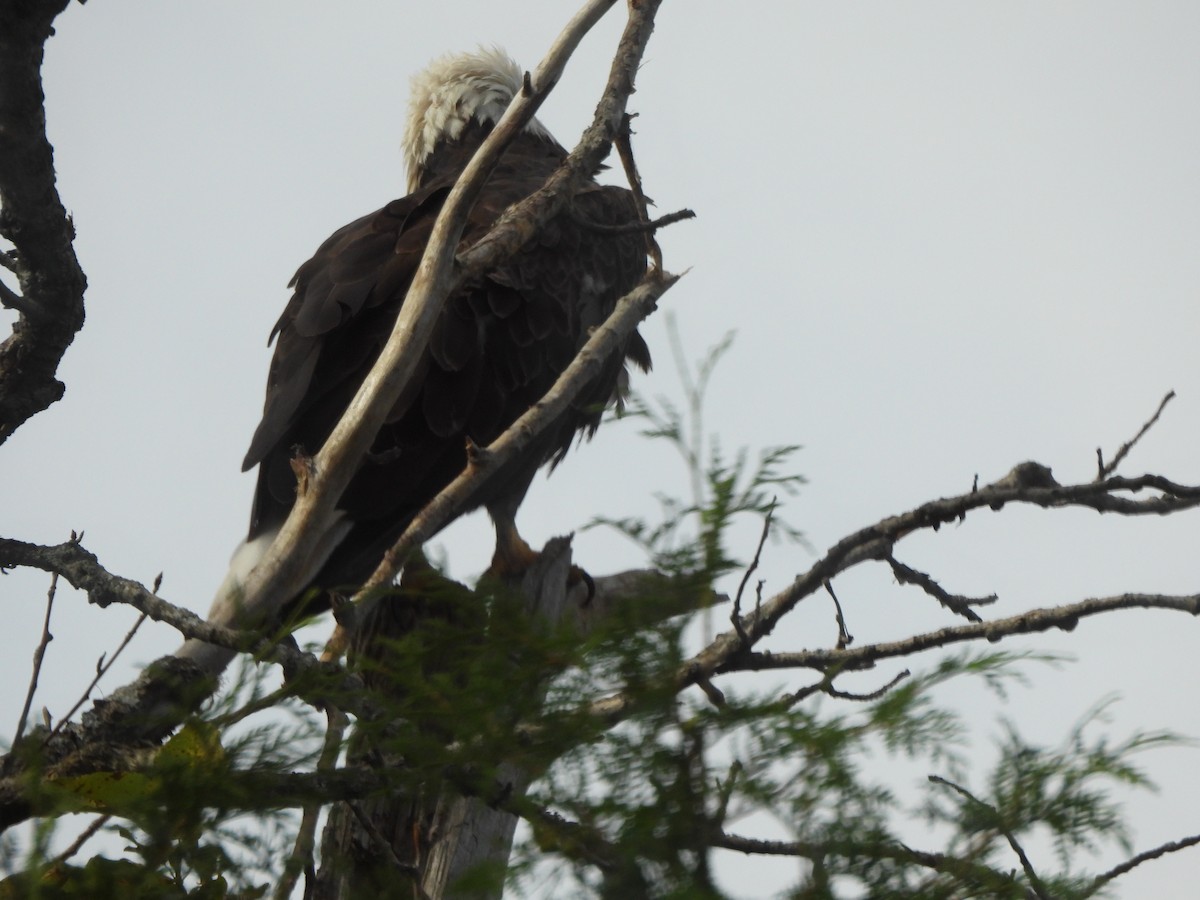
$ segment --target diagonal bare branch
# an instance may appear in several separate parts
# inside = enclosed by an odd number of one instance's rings
[[[654,307],[659,298],[679,277],[651,271],[639,286],[620,300],[608,320],[596,330],[547,394],[483,451],[478,451],[465,470],[433,499],[414,519],[355,597],[355,603],[384,587],[394,579],[409,552],[427,540],[464,510],[470,499],[492,474],[520,452],[566,409],[594,374]]]
[[[1102,449],[1098,447],[1096,451],[1098,466],[1096,481],[1102,481],[1112,475],[1130,451],[1159,419],[1165,407],[1175,396],[1175,391],[1171,390],[1163,398],[1154,414],[1142,426],[1135,436],[1119,448],[1110,463],[1104,464]]]
[[[1174,841],[1168,842],[1137,854],[1129,859],[1096,877],[1085,896],[1090,896],[1100,891],[1110,882],[1144,863],[1161,857],[1168,854],[1200,845],[1200,833]]]
[[[978,622],[982,620],[972,607],[993,604],[999,599],[996,594],[973,598],[949,593],[929,575],[899,562],[890,552],[883,560],[889,564],[898,583],[916,585],[938,601],[942,606],[969,621]]]
[[[25,566],[57,574],[74,587],[87,593],[89,601],[103,607],[115,602],[131,606],[152,619],[169,625],[183,635],[240,652],[251,653],[258,659],[279,665],[291,676],[319,670],[329,673],[340,671],[289,644],[254,631],[241,631],[207,622],[188,610],[166,601],[136,581],[111,574],[103,567],[95,556],[75,540],[53,546],[44,546],[0,537],[0,569]],[[329,693],[337,693],[341,704],[348,712],[364,717],[374,716],[374,710],[362,691],[361,679],[341,671],[341,682],[336,687],[327,682],[313,694],[300,687],[292,693],[315,705],[327,701]],[[159,720],[154,727],[170,729],[168,723]],[[137,734],[136,723],[130,722],[129,731]],[[134,708],[129,711],[132,716],[145,711]]]

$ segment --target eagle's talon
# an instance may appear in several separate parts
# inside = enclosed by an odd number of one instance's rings
[[[568,575],[567,584],[568,591],[581,583],[586,587],[586,596],[580,605],[585,608],[589,606],[594,598],[596,593],[596,585],[594,580],[590,574],[584,569],[576,565],[571,565]]]

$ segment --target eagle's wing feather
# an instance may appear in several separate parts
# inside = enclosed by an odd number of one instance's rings
[[[432,190],[394,202],[337,230],[299,269],[289,285],[296,289],[271,334],[277,344],[269,372],[263,415],[244,460],[243,471],[263,461],[271,450],[288,450],[300,440],[280,446],[299,420],[330,393],[352,395],[363,378],[363,362],[376,356],[391,327],[381,334],[380,316],[370,312],[382,306],[389,309],[392,320],[409,286],[440,205],[429,207],[427,194],[444,198],[445,191]],[[301,427],[299,437],[307,437],[313,429]],[[342,302],[355,296],[355,303]],[[306,446],[313,453],[318,447]]]
[[[634,229],[611,229],[636,222],[636,207],[628,191],[590,184],[517,255],[449,297],[408,383],[373,440],[303,568],[305,587],[291,602],[314,593],[327,603],[330,590],[359,586],[418,511],[465,467],[467,438],[486,446],[544,395],[618,299],[641,279],[647,265],[643,235]],[[262,415],[243,464],[259,470],[248,538],[238,550],[214,601],[209,621],[252,625],[281,612],[274,597],[250,595],[244,606],[242,588],[294,504],[296,479],[290,464],[297,448],[312,455],[325,443],[387,341],[431,235],[434,222],[456,180],[524,81],[521,68],[495,49],[441,57],[415,78],[403,144],[409,172],[410,194],[336,231],[294,275],[293,294],[270,336],[276,342]],[[530,552],[516,532],[514,516],[538,467],[561,460],[577,435],[594,432],[606,404],[623,390],[625,361],[649,366],[645,344],[635,335],[602,368],[571,408],[493,475],[472,500],[486,506],[497,527],[497,561],[522,563]],[[476,199],[462,237],[463,247],[478,241],[508,207],[539,189],[568,156],[536,118],[509,145]],[[233,652],[190,639],[178,652],[217,675]]]
[[[545,393],[622,294],[635,284],[645,270],[644,238],[638,233],[609,234],[586,224],[625,225],[637,219],[632,197],[621,189],[593,187],[578,196],[574,210],[550,223],[533,246],[447,300],[414,376],[339,503],[352,528],[317,580],[324,588],[363,579],[408,520],[465,466],[465,437],[486,445]],[[296,446],[315,454],[333,428],[387,340],[451,182],[444,178],[338,230],[296,274],[292,298],[276,326],[277,341],[262,418],[244,465],[261,465],[250,537],[282,522],[294,500],[294,477],[289,462]],[[578,431],[593,432],[620,379],[624,361],[618,355],[607,363],[604,373],[586,388],[571,412],[553,425],[526,454],[497,474],[477,502],[515,510],[539,466],[563,458]],[[511,148],[477,200],[462,237],[466,247],[482,236],[507,207],[536,190],[562,158],[564,151],[532,138]],[[631,344],[630,358],[640,365],[649,362],[639,339]]]

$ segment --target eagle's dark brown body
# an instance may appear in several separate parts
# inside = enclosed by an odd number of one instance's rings
[[[260,468],[248,536],[235,553],[207,617],[212,624],[252,627],[277,616],[302,596],[323,604],[332,590],[349,591],[362,583],[419,510],[465,468],[467,439],[485,447],[545,393],[620,297],[638,284],[646,269],[643,235],[634,227],[638,214],[630,192],[589,183],[541,234],[511,260],[448,298],[409,388],[395,406],[349,484],[332,519],[319,524],[318,548],[303,561],[302,587],[291,600],[245,587],[293,506],[296,480],[291,463],[298,450],[311,456],[321,448],[388,339],[444,201],[465,165],[522,86],[523,71],[498,48],[441,57],[415,76],[403,144],[409,175],[409,195],[337,230],[295,274],[292,297],[271,335],[276,341],[262,417],[243,466]],[[552,427],[518,459],[495,473],[474,503],[486,506],[497,528],[497,559],[503,567],[529,559],[513,520],[537,468],[563,458],[577,434],[591,434],[621,383],[626,361],[648,368],[648,351],[636,334]],[[482,237],[505,209],[539,189],[567,155],[535,118],[510,145],[478,197],[461,240],[465,248]],[[191,638],[176,653],[215,677],[229,663],[234,651]]]
[[[448,299],[410,388],[394,408],[340,502],[348,530],[316,574],[311,586],[342,589],[362,583],[415,514],[464,468],[466,439],[486,446],[545,393],[619,297],[636,285],[646,269],[643,236],[632,229],[616,234],[604,227],[637,222],[636,209],[629,191],[592,184],[516,258]],[[492,125],[471,121],[455,141],[440,142],[425,162],[418,190],[336,231],[298,271],[292,282],[295,292],[272,333],[277,342],[269,376],[264,412],[243,467],[260,466],[248,540],[278,528],[294,502],[295,476],[289,463],[297,448],[314,455],[328,436],[386,342],[443,203],[457,176]],[[478,501],[499,521],[511,521],[536,471],[544,463],[561,459],[578,433],[591,434],[617,388],[626,359],[648,368],[646,344],[635,334],[620,359],[614,357],[573,406],[524,457],[496,475]],[[548,136],[525,132],[510,146],[476,202],[461,242],[464,248],[482,237],[505,209],[540,188],[566,155]]]

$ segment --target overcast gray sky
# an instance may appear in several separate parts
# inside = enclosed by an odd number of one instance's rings
[[[803,443],[797,464],[811,482],[785,510],[819,551],[854,529],[1036,458],[1065,482],[1093,477],[1097,445],[1110,453],[1137,430],[1169,388],[1180,395],[1124,468],[1200,483],[1200,314],[1200,5],[1190,2],[688,3],[666,2],[639,79],[635,147],[647,189],[663,213],[688,205],[700,216],[662,235],[668,269],[692,271],[666,298],[694,357],[733,329],[738,341],[715,377],[708,420],[727,446]],[[61,366],[67,396],[0,448],[0,534],[51,543],[78,529],[109,570],[149,583],[162,570],[165,597],[203,611],[246,524],[253,478],[238,469],[259,411],[269,352],[264,344],[294,270],[333,229],[405,192],[398,146],[410,75],[437,54],[489,42],[534,66],[575,5],[547,0],[426,4],[281,2],[143,3],[109,0],[67,9],[48,48],[45,75],[50,134],[89,285],[87,325]],[[963,593],[1000,593],[994,615],[1125,591],[1195,592],[1197,515],[1129,523],[1091,515],[1011,509],[900,543],[897,556]],[[976,690],[947,690],[947,701],[970,705],[982,747],[1007,715],[1040,740],[1055,742],[1093,702],[1117,692],[1113,730],[1170,728],[1199,737],[1197,622],[1154,612],[1126,613],[1013,645],[1073,653],[1077,664],[1033,673],[1037,684],[1002,703]],[[652,492],[688,490],[671,457],[625,423],[607,429],[531,492],[520,523],[534,544],[597,515],[653,514]],[[135,617],[127,610],[98,611],[63,589],[38,704],[64,712]],[[954,623],[925,597],[876,570],[838,581],[852,633],[863,643]],[[1173,749],[1145,758],[1163,792],[1130,800],[1138,850],[1200,830],[1197,749]],[[0,581],[7,628],[0,734],[12,735],[48,580],[18,571]],[[564,143],[572,143],[591,115],[620,25],[619,10],[584,45],[540,117]],[[1119,897],[1192,897],[1195,853],[1145,866],[1121,882]],[[475,575],[490,556],[490,530],[480,514],[440,538],[456,574]],[[635,550],[611,534],[579,534],[576,557],[597,575],[642,563]],[[830,646],[835,639],[830,610],[811,603],[771,640],[774,647]],[[788,883],[794,868],[759,862],[733,869],[737,896],[759,897]],[[774,591],[813,560],[802,547],[770,547],[760,572]],[[677,396],[660,313],[644,329],[661,365],[640,389]],[[174,648],[170,630],[148,625],[128,653],[129,666]]]

